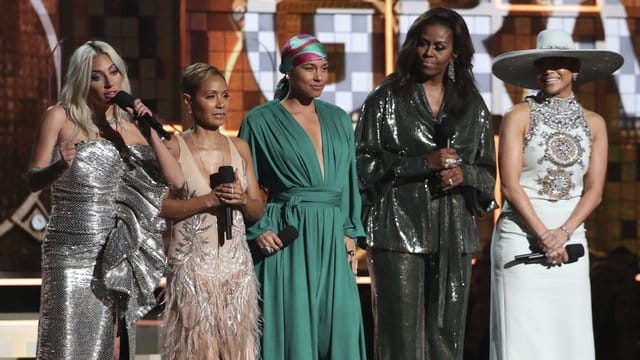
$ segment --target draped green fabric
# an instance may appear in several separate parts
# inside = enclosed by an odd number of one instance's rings
[[[365,236],[360,220],[361,202],[356,179],[354,141],[353,132],[348,115],[338,107],[316,99],[314,103],[320,122],[324,163],[324,177],[310,138],[299,124],[278,101],[271,101],[250,111],[243,121],[239,134],[250,146],[259,183],[270,190],[270,197],[262,219],[247,229],[247,239],[251,241],[267,230],[277,232],[290,224],[298,229],[299,237],[284,249],[257,262],[255,268],[262,289],[263,331],[262,350],[264,359],[366,359],[361,310],[357,286],[349,265],[343,239],[345,235],[354,238]]]

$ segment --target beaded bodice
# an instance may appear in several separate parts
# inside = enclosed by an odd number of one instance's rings
[[[584,117],[582,108],[573,95],[567,98],[544,98],[539,94],[534,97],[527,97],[526,100],[530,107],[530,125],[524,141],[523,156],[523,169],[521,175],[520,182],[529,197],[554,201],[581,196],[583,185],[583,176],[587,172],[591,150],[591,134]]]

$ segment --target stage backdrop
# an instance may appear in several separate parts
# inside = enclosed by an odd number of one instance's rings
[[[3,1],[0,16],[0,185],[0,272],[39,272],[39,248],[49,209],[48,191],[31,195],[26,187],[24,174],[40,115],[57,97],[68,58],[75,47],[90,39],[103,39],[114,45],[125,58],[130,70],[134,94],[140,97],[167,123],[180,129],[191,125],[183,122],[179,85],[180,70],[194,61],[210,62],[224,71],[231,90],[231,109],[225,131],[234,136],[245,113],[273,96],[274,86],[278,80],[279,50],[290,36],[297,33],[313,33],[327,46],[331,71],[330,83],[321,97],[348,111],[356,121],[363,99],[392,68],[393,57],[413,20],[431,6],[446,6],[458,10],[467,21],[475,46],[474,70],[479,87],[493,115],[497,132],[504,111],[527,95],[526,90],[508,87],[491,75],[491,62],[501,52],[535,47],[535,34],[546,28],[558,28],[570,32],[581,48],[606,48],[621,52],[625,58],[624,66],[610,77],[577,89],[576,94],[582,104],[606,117],[609,134],[609,164],[604,201],[586,223],[592,250],[605,252],[621,245],[639,255],[640,189],[640,69],[638,63],[640,52],[640,34],[640,2],[633,0],[520,0],[454,0],[450,1],[394,0],[389,8],[385,0],[157,0],[112,0],[106,1],[54,0]],[[479,220],[482,242],[487,245],[494,220],[489,216]]]

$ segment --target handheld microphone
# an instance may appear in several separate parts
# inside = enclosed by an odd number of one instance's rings
[[[538,252],[534,252],[528,254],[516,255],[515,258],[516,261],[524,262],[525,264],[542,263],[546,262],[546,257],[544,253]],[[585,250],[582,244],[570,244],[565,247],[569,260],[565,263],[572,263],[576,261],[585,254]]]
[[[277,235],[279,237],[283,244],[282,248],[286,247],[292,243],[299,235],[298,231],[293,225],[289,225],[278,232]],[[249,241],[249,249],[251,253],[254,264],[260,261],[266,257],[272,255],[267,255],[259,249],[255,241]]]
[[[443,119],[441,124],[436,125],[435,130],[435,141],[438,148],[446,148],[451,147],[451,138],[453,137],[455,130],[455,122],[451,119]]]
[[[160,137],[169,140],[171,137],[171,135],[163,129],[162,124],[157,120],[151,116],[147,114],[140,115],[136,118],[145,122],[145,123],[156,131]],[[125,110],[129,108],[134,109],[134,99],[131,95],[124,91],[120,91],[113,97],[112,101],[120,107]]]
[[[299,235],[297,230],[294,226],[290,225],[289,225],[283,229],[277,234],[283,244],[283,248],[287,246],[295,240],[298,236]]]
[[[218,173],[210,175],[210,183],[212,188],[221,184],[229,183],[233,183],[235,179],[233,167],[228,165],[224,165],[219,167]],[[225,212],[224,221],[226,238],[231,240],[232,236],[232,227],[233,223],[232,210],[231,206],[228,204],[224,204]]]

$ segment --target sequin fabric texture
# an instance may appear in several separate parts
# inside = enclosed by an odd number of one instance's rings
[[[75,161],[52,186],[52,211],[42,249],[42,287],[37,355],[38,359],[113,359],[114,321],[117,313],[123,316],[128,330],[131,358],[135,357],[135,322],[155,304],[153,292],[163,271],[161,240],[164,221],[156,217],[166,188],[161,180],[153,152],[149,146],[137,145],[119,150],[107,140],[91,140],[78,145]]]
[[[555,98],[543,98],[540,94],[526,99],[531,109],[531,119],[529,129],[524,141],[524,164],[521,176],[521,182],[529,197],[554,201],[581,196],[583,181],[583,175],[587,172],[591,146],[591,134],[584,118],[583,110],[573,95],[565,99]]]

